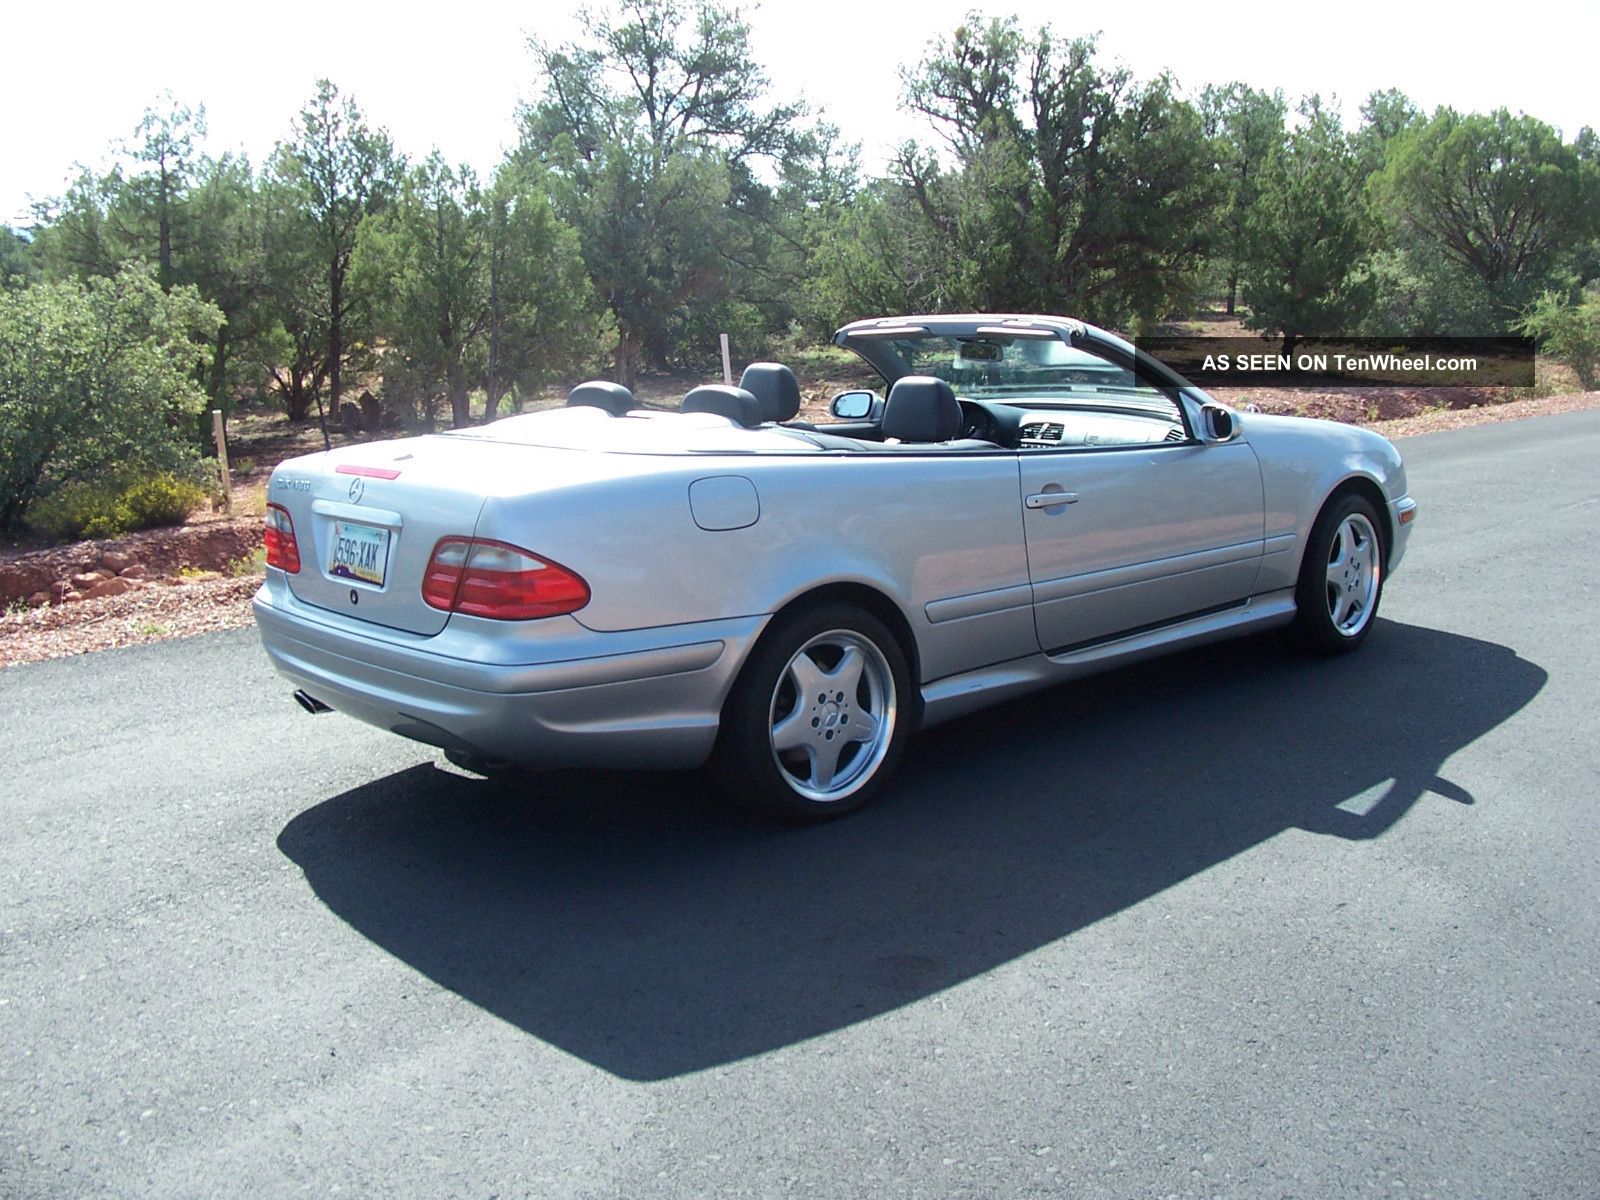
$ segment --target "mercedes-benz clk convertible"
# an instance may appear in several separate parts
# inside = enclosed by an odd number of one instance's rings
[[[616,383],[580,384],[566,406],[446,433],[358,445],[283,462],[271,476],[265,534],[268,569],[253,606],[267,653],[310,712],[332,709],[440,749],[463,766],[709,768],[732,796],[802,820],[856,809],[884,784],[911,733],[1008,698],[1182,646],[1283,626],[1315,652],[1352,651],[1370,634],[1386,577],[1400,562],[1416,509],[1397,450],[1380,435],[1342,424],[1231,411],[1123,339],[1074,320],[1043,316],[900,316],[851,323],[835,336],[882,376],[883,388],[834,396],[828,421],[800,422],[797,380],[782,363],[752,363],[738,385],[696,386],[673,412],[644,407]]]

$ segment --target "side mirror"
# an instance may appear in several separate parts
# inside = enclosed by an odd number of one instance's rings
[[[831,415],[838,419],[850,421],[866,419],[871,413],[876,397],[874,392],[863,390],[841,392],[832,398],[829,408]]]
[[[1201,436],[1204,441],[1216,443],[1223,443],[1233,440],[1239,432],[1239,423],[1233,411],[1219,404],[1207,403],[1201,407]]]

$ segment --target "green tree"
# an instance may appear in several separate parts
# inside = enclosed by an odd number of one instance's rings
[[[358,295],[347,286],[359,226],[365,218],[385,210],[393,200],[403,169],[385,130],[370,128],[355,101],[341,95],[331,81],[319,79],[316,94],[295,121],[292,140],[279,149],[272,168],[310,224],[321,267],[319,306],[325,315],[326,344],[323,355],[330,407],[336,412],[341,401],[344,368],[354,346],[363,340]]]
[[[119,147],[125,161],[100,177],[84,171],[63,197],[44,205],[37,256],[52,279],[110,277],[131,263],[147,262],[164,290],[190,284],[224,312],[225,321],[216,328],[205,384],[213,406],[229,412],[235,393],[256,383],[264,372],[266,316],[263,310],[263,248],[254,174],[247,160],[227,155],[214,160],[195,149],[205,130],[203,109],[192,110],[168,98],[145,112],[131,141]]]
[[[470,168],[452,168],[436,153],[410,172],[393,209],[362,224],[352,270],[352,287],[370,293],[376,327],[386,346],[382,361],[387,399],[404,397],[431,425],[440,399],[447,399],[455,427],[470,422],[469,390],[482,385],[486,395],[486,419],[492,420],[509,389],[534,387],[591,355],[594,330],[588,285],[575,232],[563,224],[538,183],[537,168],[505,163],[488,189],[480,189]]]
[[[222,314],[185,286],[164,293],[149,272],[133,266],[114,276],[43,283],[24,289],[0,291],[0,530],[13,530],[36,500],[67,483],[131,471],[176,469],[194,457],[193,443],[173,421],[174,415],[199,413],[207,397],[197,381],[197,359],[204,361],[205,347]]]
[[[823,336],[843,321],[884,314],[936,311],[950,307],[944,298],[945,273],[941,270],[943,242],[937,231],[924,217],[908,187],[893,180],[877,179],[869,182],[853,194],[851,202],[819,217],[811,234],[809,260],[811,264],[810,303],[817,316],[814,331]]]
[[[261,182],[257,199],[263,251],[262,285],[265,322],[263,334],[269,389],[276,393],[291,423],[305,421],[321,396],[328,377],[328,308],[324,287],[327,275],[314,220],[302,203],[303,195],[299,188],[283,178],[293,170],[271,170]]]
[[[53,281],[113,275],[126,260],[135,257],[111,213],[125,184],[119,169],[98,177],[84,168],[63,194],[34,204],[35,229],[33,255],[44,278]]]
[[[39,272],[35,257],[32,240],[8,226],[0,226],[0,289],[22,288],[37,280]]]
[[[447,397],[455,428],[469,424],[469,360],[479,351],[479,339],[487,324],[487,249],[476,177],[470,168],[452,169],[436,151],[408,173],[391,211],[368,219],[360,228],[351,274],[352,291],[369,291],[377,332],[385,340],[387,356],[401,355],[409,369],[407,376],[425,383],[425,407],[431,422],[435,396]]]
[[[1221,87],[1208,87],[1202,95],[1201,108],[1207,134],[1215,139],[1219,167],[1225,177],[1226,197],[1221,233],[1212,251],[1225,270],[1225,310],[1231,316],[1236,310],[1239,281],[1244,259],[1245,222],[1257,196],[1259,175],[1266,162],[1282,148],[1286,106],[1281,92],[1265,92],[1237,82]]]
[[[521,112],[523,159],[547,167],[560,214],[576,229],[593,285],[616,323],[615,371],[619,381],[631,383],[642,354],[663,363],[673,351],[688,309],[736,291],[738,270],[751,262],[752,208],[765,191],[751,168],[758,159],[781,164],[792,152],[798,107],[766,104],[767,78],[752,65],[748,27],[735,12],[705,0],[691,8],[675,0],[623,0],[615,12],[584,11],[582,41],[557,48],[534,39],[530,45],[541,69],[541,95]]]
[[[1352,137],[1352,146],[1364,174],[1373,175],[1381,171],[1387,159],[1389,146],[1402,134],[1413,128],[1422,121],[1422,114],[1415,104],[1398,88],[1373,91],[1360,107],[1362,122]]]
[[[1441,260],[1455,269],[1451,274],[1472,284],[1495,326],[1505,329],[1540,291],[1550,286],[1566,255],[1600,230],[1600,165],[1584,161],[1577,147],[1565,145],[1551,127],[1534,118],[1506,112],[1464,115],[1442,108],[1430,120],[1409,125],[1388,144],[1384,169],[1373,181],[1374,199],[1399,246],[1416,261]]]
[[[205,135],[204,109],[191,110],[168,95],[144,112],[130,139],[113,147],[122,161],[100,177],[84,169],[64,195],[36,207],[42,228],[40,255],[49,278],[112,276],[127,262],[141,259],[150,263],[165,290],[184,282],[182,266],[190,224],[185,202],[192,181],[203,160],[195,146]]]
[[[212,407],[231,413],[236,394],[262,391],[274,351],[270,333],[273,321],[268,301],[265,225],[256,178],[248,160],[227,155],[219,159],[201,158],[194,166],[181,210],[184,235],[174,269],[179,283],[192,286],[222,312],[224,318],[211,342],[208,373],[203,381]]]
[[[1252,328],[1282,333],[1287,354],[1302,335],[1346,332],[1353,328],[1370,304],[1371,288],[1364,266],[1371,246],[1359,165],[1336,117],[1313,97],[1302,109],[1304,122],[1261,170],[1258,194],[1245,222],[1245,260],[1241,283],[1242,297],[1251,311],[1246,323]]]
[[[536,168],[513,161],[503,164],[482,200],[486,247],[486,340],[483,384],[486,398],[485,420],[494,420],[502,400],[513,388],[520,397],[591,357],[598,337],[594,295],[585,268],[577,231],[560,219]]]
[[[1097,67],[1093,39],[1059,40],[1048,27],[1026,40],[1013,19],[984,21],[973,16],[905,75],[907,104],[929,118],[955,157],[955,169],[943,169],[937,155],[909,146],[896,157],[893,176],[908,190],[923,218],[949,248],[941,261],[943,292],[951,304],[1028,311],[1069,311],[1110,323],[1154,320],[1194,292],[1221,190],[1200,113],[1175,95],[1165,76],[1140,86],[1124,71]]]
[[[135,218],[144,217],[149,237],[153,237],[158,281],[165,290],[171,290],[179,280],[174,258],[175,227],[195,167],[196,142],[206,136],[204,108],[193,110],[179,103],[168,93],[159,104],[146,110],[125,153],[141,167],[128,181],[122,207],[129,212],[124,237],[132,243],[139,237],[133,227]]]

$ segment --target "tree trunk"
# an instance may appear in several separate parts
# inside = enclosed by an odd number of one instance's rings
[[[1229,274],[1225,313],[1230,316],[1235,315],[1237,294],[1239,280],[1237,270]]]
[[[172,229],[170,209],[170,185],[169,176],[163,165],[160,176],[158,250],[158,264],[159,284],[163,291],[170,292],[175,280],[172,256]]]
[[[341,400],[342,380],[342,361],[344,348],[342,332],[342,299],[343,273],[336,259],[330,262],[329,281],[330,285],[329,376],[330,399],[329,406],[336,413]]]
[[[616,382],[632,391],[635,383],[638,347],[632,331],[626,323],[619,317],[618,322],[618,338],[614,356]]]
[[[490,261],[489,336],[487,356],[485,423],[495,421],[502,389],[500,381],[500,364],[502,316],[499,289],[499,259],[491,252]]]
[[[300,379],[291,380],[285,395],[290,423],[302,423],[309,417],[310,399]]]
[[[452,424],[454,428],[463,428],[471,423],[470,403],[464,368],[459,363],[452,363],[447,370],[450,405],[452,412]]]

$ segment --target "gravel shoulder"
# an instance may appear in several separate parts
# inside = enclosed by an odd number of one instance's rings
[[[14,606],[0,615],[0,667],[247,626],[252,622],[249,599],[261,582],[259,569],[219,579],[215,571],[226,566],[222,561],[180,568],[163,578],[141,582],[138,588],[120,595],[33,608]],[[1460,409],[1433,409],[1396,419],[1362,422],[1387,437],[1394,438],[1600,407],[1600,391],[1527,399]],[[69,547],[55,553],[67,556],[81,548]]]

